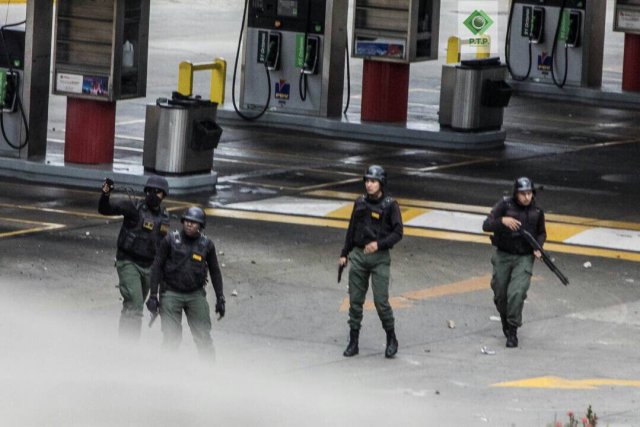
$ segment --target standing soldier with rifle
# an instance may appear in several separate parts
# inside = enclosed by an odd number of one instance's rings
[[[492,232],[491,241],[496,248],[491,260],[493,267],[491,286],[494,293],[494,302],[501,318],[503,333],[507,339],[506,347],[513,348],[518,346],[517,330],[522,324],[522,313],[524,304],[530,284],[534,259],[540,259],[542,255],[541,250],[533,248],[524,237],[522,231],[526,231],[534,236],[541,249],[546,239],[545,219],[543,210],[535,204],[535,189],[532,181],[526,177],[521,177],[515,180],[512,196],[503,198],[493,208],[483,224],[483,231]]]
[[[383,191],[386,184],[386,174],[383,168],[372,164],[363,176],[366,193],[355,201],[344,245],[339,258],[340,269],[345,267],[349,259],[351,263],[349,274],[349,298],[350,302],[349,315],[350,336],[349,343],[343,354],[347,358],[359,353],[358,343],[363,313],[363,306],[368,288],[370,276],[374,300],[374,304],[387,336],[385,357],[390,358],[397,354],[398,343],[395,333],[394,315],[389,300],[390,255],[389,250],[403,237],[403,225],[398,203]]]
[[[130,198],[112,200],[110,196],[114,186],[113,180],[106,178],[103,184],[101,196],[99,201],[98,212],[104,215],[123,215],[124,219],[117,240],[116,266],[119,278],[119,289],[123,299],[123,304],[119,324],[119,333],[122,338],[140,339],[144,302],[149,292],[149,271],[156,252],[156,247],[169,230],[170,224],[170,218],[165,208],[161,204],[164,198],[168,195],[169,190],[167,180],[158,176],[150,176],[144,188],[145,198],[141,200]]]

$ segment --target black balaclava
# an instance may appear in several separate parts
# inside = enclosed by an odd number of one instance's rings
[[[160,198],[154,190],[150,190],[146,194],[145,200],[147,205],[152,209],[158,209],[161,203],[161,199]]]

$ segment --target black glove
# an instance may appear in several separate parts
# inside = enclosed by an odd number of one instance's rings
[[[146,305],[150,313],[154,314],[158,314],[159,305],[159,301],[157,297],[158,296],[150,296],[146,302]]]
[[[217,298],[217,300],[215,308],[215,313],[219,314],[219,319],[225,316],[225,300],[224,296],[221,296]]]

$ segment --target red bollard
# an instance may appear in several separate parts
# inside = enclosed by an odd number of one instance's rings
[[[65,162],[89,164],[112,163],[114,156],[115,123],[116,113],[116,102],[88,100],[80,98],[68,97],[67,102],[66,127],[64,155]]]
[[[625,33],[624,53],[623,62],[622,90],[628,91],[639,92],[640,90],[640,35],[636,34]]]
[[[404,64],[378,61],[364,60],[361,111],[361,121],[388,122],[406,122],[407,118],[409,80],[410,64]]]

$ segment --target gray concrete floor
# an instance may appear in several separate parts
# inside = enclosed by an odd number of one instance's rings
[[[226,317],[213,325],[218,360],[214,368],[198,363],[188,331],[181,349],[176,355],[162,355],[160,325],[144,329],[140,345],[124,345],[116,339],[120,304],[113,258],[120,221],[96,215],[98,190],[29,184],[5,178],[0,183],[0,290],[0,331],[6,342],[0,355],[0,408],[9,425],[286,425],[343,425],[548,426],[571,410],[581,416],[591,404],[605,426],[640,425],[640,374],[637,363],[640,263],[575,254],[553,253],[572,284],[564,288],[542,264],[536,264],[518,350],[506,351],[489,289],[416,301],[396,310],[400,351],[396,360],[383,359],[384,336],[374,311],[366,311],[359,357],[342,358],[347,336],[346,313],[339,310],[346,296],[344,284],[336,284],[336,262],[344,237],[344,229],[211,217],[207,229],[219,249],[228,304]],[[216,192],[169,198],[169,206],[177,216],[186,205],[218,206],[285,195],[300,195],[309,185],[332,191],[362,192],[360,177],[367,164],[382,163],[389,171],[389,190],[397,197],[489,207],[509,190],[514,176],[529,175],[543,188],[537,196],[547,212],[640,224],[638,112],[517,97],[505,112],[506,148],[481,152],[424,149],[323,138],[301,133],[293,135],[267,129],[226,128],[213,162],[220,179]],[[174,90],[178,59],[201,61],[216,56],[233,56],[240,6],[230,1],[199,0],[154,2],[150,58],[154,72],[147,99],[119,103],[116,155],[135,163],[140,155],[145,103]],[[477,243],[407,236],[393,251],[391,294],[396,296],[490,275],[490,245]],[[440,64],[426,63],[412,68],[412,89],[409,111],[415,119],[434,120]],[[53,97],[50,113],[50,153],[60,153],[63,138],[64,100]],[[619,82],[619,35],[607,33],[607,85]],[[501,382],[556,376],[567,381],[551,388],[493,386]],[[12,236],[5,233],[56,225],[61,227]],[[446,1],[442,22],[454,15],[455,2]],[[481,347],[495,351],[494,356],[481,353]],[[201,26],[195,36],[190,32],[196,22]]]

